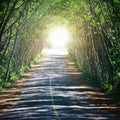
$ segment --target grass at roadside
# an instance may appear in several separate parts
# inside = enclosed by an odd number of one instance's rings
[[[17,72],[15,71],[11,72],[10,77],[8,81],[3,80],[5,79],[0,79],[0,93],[1,93],[6,89],[11,87],[13,83],[19,79],[28,69],[37,63],[43,54],[43,50],[41,53],[37,54],[37,56],[27,65],[22,65],[22,66]]]

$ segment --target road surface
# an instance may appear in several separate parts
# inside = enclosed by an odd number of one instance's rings
[[[32,76],[25,85],[19,100],[9,109],[0,117],[0,120],[120,120],[120,117],[117,116],[107,112],[108,111],[101,110],[98,108],[93,104],[92,104],[81,94],[82,92],[79,86],[78,82],[75,82],[67,70],[66,64],[64,58],[66,51],[64,50],[59,50],[55,49],[57,50],[50,50],[47,54],[45,58],[44,58],[36,69]]]

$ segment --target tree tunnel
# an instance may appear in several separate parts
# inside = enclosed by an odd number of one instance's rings
[[[4,87],[3,82],[10,81],[15,81],[23,72],[29,68],[41,54],[41,53],[45,46],[50,47],[52,46],[57,47],[63,47],[67,46],[68,51],[70,56],[76,63],[79,68],[84,72],[87,77],[95,83],[103,88],[109,93],[115,94],[119,94],[120,76],[120,33],[120,25],[119,21],[120,17],[120,0],[111,0],[107,1],[103,0],[54,0],[5,0],[1,0],[0,5],[0,84],[1,82],[0,88]]]

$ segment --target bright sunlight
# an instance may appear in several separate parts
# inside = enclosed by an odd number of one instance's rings
[[[70,37],[69,32],[65,27],[59,26],[55,26],[57,27],[52,28],[50,31],[48,39],[49,39],[50,43],[53,48],[65,48],[68,41]]]

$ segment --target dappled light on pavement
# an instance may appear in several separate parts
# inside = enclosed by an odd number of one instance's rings
[[[46,52],[46,56],[40,63],[40,64],[35,67],[35,71],[32,76],[26,83],[18,101],[9,109],[5,112],[3,116],[0,117],[0,120],[116,120],[120,119],[120,118],[115,115],[111,114],[104,110],[99,109],[99,107],[96,107],[94,103],[89,102],[86,98],[84,94],[85,92],[89,92],[91,88],[86,86],[82,85],[80,80],[78,79],[82,79],[81,74],[83,74],[76,71],[73,75],[77,74],[78,75],[79,73],[79,77],[75,79],[75,77],[73,80],[71,73],[72,69],[67,69],[67,65],[65,61],[65,58],[67,54],[67,51],[65,50],[56,49],[55,52],[53,49]]]

